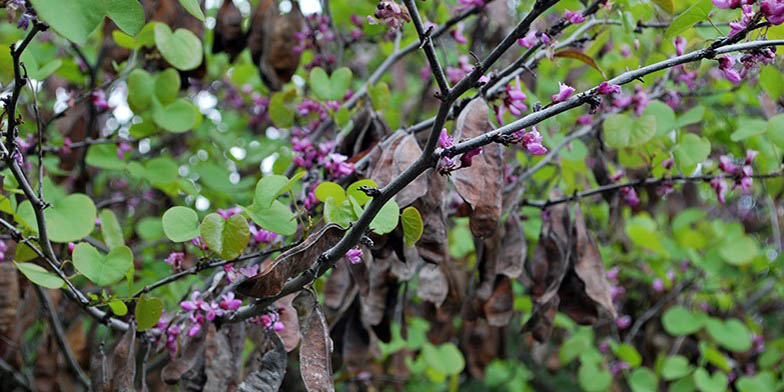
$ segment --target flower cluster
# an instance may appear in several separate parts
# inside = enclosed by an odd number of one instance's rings
[[[485,6],[488,1],[486,0],[458,0],[462,7],[459,8],[459,11],[462,11],[468,9],[472,7],[481,8]]]
[[[551,41],[549,37],[546,33],[531,30],[522,38],[518,39],[518,44],[528,49],[532,48],[536,45],[540,43],[546,45],[550,43]]]
[[[559,82],[559,93],[552,95],[552,99],[554,103],[562,102],[568,99],[575,90],[574,88],[570,86],[563,83]]]
[[[346,259],[352,264],[358,264],[362,262],[362,251],[357,247],[356,247],[347,251],[345,254]]]
[[[612,104],[615,108],[622,110],[633,105],[636,116],[640,116],[651,101],[647,93],[640,84],[635,87],[635,94],[631,96],[623,95],[618,96],[613,99]]]
[[[293,162],[296,166],[310,169],[317,163],[325,168],[332,177],[339,178],[352,174],[354,171],[354,164],[348,161],[348,157],[341,154],[332,152],[335,147],[335,142],[329,142],[323,143],[317,146],[310,140],[306,138],[292,137],[292,149],[299,154],[294,157]]]
[[[452,84],[457,84],[461,80],[469,73],[473,70],[473,66],[470,64],[468,56],[463,55],[459,57],[457,67],[448,66],[445,71],[448,81]]]
[[[577,11],[571,11],[567,9],[568,10],[565,10],[563,15],[565,19],[566,19],[573,24],[579,24],[583,23],[586,19],[581,12]]]
[[[381,0],[378,4],[375,12],[372,17],[368,15],[368,23],[373,24],[386,24],[390,29],[395,30],[401,28],[403,24],[411,21],[411,17],[407,10],[403,7],[402,7],[393,0]]]
[[[519,143],[533,155],[544,155],[549,151],[542,144],[543,139],[536,126],[532,126],[531,131],[526,133],[524,128],[512,134],[514,142]]]
[[[259,270],[259,265],[255,264],[242,267],[237,271],[232,264],[227,264],[223,266],[226,277],[227,283],[231,284],[233,282],[242,277],[246,278],[250,278],[256,276]]]
[[[173,252],[163,261],[167,264],[171,265],[174,271],[180,271],[182,268],[182,264],[185,258],[184,253],[180,252]]]
[[[736,176],[733,190],[739,187],[744,192],[751,188],[753,181],[753,169],[752,164],[758,152],[754,150],[748,149],[742,165],[736,165],[731,157],[726,155],[720,156],[718,168],[725,174]],[[720,203],[724,204],[726,201],[726,194],[729,188],[723,176],[716,176],[710,181],[710,185],[714,190]]]

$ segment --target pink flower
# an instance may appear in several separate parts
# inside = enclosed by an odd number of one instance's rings
[[[198,248],[202,250],[206,250],[207,249],[207,245],[206,244],[201,237],[200,235],[199,237],[193,238],[191,241],[192,244]]]
[[[631,326],[631,317],[628,315],[624,315],[616,319],[616,325],[619,329],[623,330],[626,329]]]
[[[117,155],[120,160],[124,160],[125,158],[125,154],[128,152],[132,152],[133,148],[131,146],[128,142],[122,141],[124,142],[119,143],[117,147]]]
[[[522,112],[527,110],[529,108],[523,103],[527,98],[526,94],[522,90],[521,82],[518,75],[515,79],[515,83],[514,88],[511,83],[506,86],[506,91],[507,95],[504,101],[505,106],[509,109],[510,113],[516,116],[520,116]]]
[[[752,186],[753,180],[752,175],[753,177],[753,169],[751,165],[744,165],[741,170],[740,177],[736,179],[735,187],[740,186],[742,191],[746,191]]]
[[[619,268],[616,266],[611,268],[606,272],[606,276],[608,280],[612,280],[614,281],[618,279],[619,275]]]
[[[624,203],[632,207],[638,205],[640,201],[634,188],[632,187],[625,187],[620,189],[620,194],[622,195]]]
[[[746,154],[745,161],[745,165],[750,165],[754,162],[753,161],[758,154],[758,151],[753,150],[751,149],[747,149]]]
[[[102,110],[106,110],[111,108],[109,104],[106,99],[105,92],[102,90],[94,90],[91,94],[91,102],[97,109]]]
[[[239,299],[235,299],[235,296],[233,292],[230,291],[223,295],[219,305],[222,309],[227,310],[235,310],[239,308],[242,304],[242,300]]]
[[[466,44],[469,40],[463,35],[463,31],[462,24],[458,23],[455,29],[450,30],[450,34],[455,41],[459,44]]]
[[[528,49],[530,49],[536,45],[539,41],[536,30],[531,30],[522,38],[518,39],[518,44]]]
[[[579,24],[583,23],[586,19],[585,18],[582,14],[581,12],[575,11],[565,10],[564,13],[564,17],[568,20],[573,24]]]
[[[169,256],[163,261],[166,263],[170,265],[171,265],[174,270],[180,270],[182,267],[182,263],[184,260],[184,253],[180,252],[173,252],[169,254]]]
[[[254,225],[250,225],[250,232],[256,242],[262,244],[268,244],[273,242],[277,238],[277,234],[257,227]]]
[[[239,207],[232,207],[234,208],[224,209],[219,209],[215,212],[219,215],[224,219],[229,219],[231,216],[241,214],[243,210]]]
[[[353,264],[357,264],[362,262],[362,251],[358,248],[353,248],[346,252],[345,257]]]
[[[482,147],[478,147],[476,148],[471,150],[461,155],[461,167],[470,167],[472,164],[472,160],[474,156],[481,154],[481,153],[483,149]]]
[[[719,169],[729,174],[734,174],[738,170],[738,166],[735,165],[730,157],[726,155],[719,156],[719,166],[718,164]]]
[[[368,15],[368,24],[377,24],[381,23],[386,25],[393,30],[398,29],[405,23],[411,21],[411,17],[407,11],[394,1],[387,0],[383,0],[378,3],[376,11],[372,17]]]
[[[577,122],[577,124],[582,125],[591,125],[593,120],[593,116],[589,114],[585,114],[578,117]]]
[[[777,25],[784,23],[784,1],[780,0],[763,0],[760,4],[760,11],[766,16],[766,20],[772,24]]]
[[[741,4],[741,0],[713,0],[713,4],[718,8],[727,9],[732,9],[740,7]]]
[[[333,177],[338,178],[346,176],[352,174],[354,171],[354,164],[350,162],[347,162],[348,157],[344,155],[336,153],[329,154],[327,164],[326,162],[325,167]]]
[[[714,177],[710,182],[710,186],[714,189],[717,195],[717,198],[721,204],[725,204],[726,200],[724,199],[728,189],[728,186],[725,181],[722,177]]]
[[[674,164],[674,160],[672,156],[670,158],[666,159],[661,163],[662,167],[666,170],[670,170],[673,168]]]
[[[446,128],[442,128],[441,132],[439,136],[438,143],[439,147],[444,148],[448,148],[454,145],[454,140],[448,135],[447,130]]]
[[[254,264],[254,265],[243,267],[239,269],[239,272],[246,277],[253,277],[257,275],[259,270],[259,266],[258,264]]]
[[[566,100],[575,90],[575,89],[567,85],[560,82],[559,83],[559,92],[556,94],[552,95],[552,100],[555,102],[562,102]]]
[[[543,139],[541,135],[536,128],[537,127],[532,127],[531,131],[523,135],[521,142],[524,148],[525,148],[531,153],[535,155],[542,155],[546,154],[548,150],[542,144]]]
[[[458,10],[462,11],[472,7],[481,8],[485,6],[486,4],[486,0],[458,0],[459,3],[463,6]]]
[[[621,88],[619,85],[611,84],[606,81],[604,81],[598,86],[597,91],[600,94],[610,94],[619,93],[621,92]]]
[[[226,275],[226,279],[229,284],[230,284],[235,281],[240,276],[238,272],[235,270],[234,266],[230,264],[223,265],[223,269]]]
[[[678,56],[680,56],[684,53],[687,42],[683,37],[679,36],[675,38],[674,43],[676,54]]]
[[[653,281],[652,286],[653,290],[657,292],[661,292],[665,290],[665,284],[663,280],[659,278],[657,278]]]
[[[71,242],[68,242],[68,246],[67,244],[69,254],[74,252],[75,247],[75,243]]]

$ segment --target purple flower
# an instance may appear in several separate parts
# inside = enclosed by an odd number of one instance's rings
[[[733,163],[732,158],[726,155],[721,155],[719,158],[719,166],[718,164],[719,169],[729,174],[733,174],[739,170],[738,166]]]
[[[632,187],[625,187],[620,189],[620,194],[622,195],[624,203],[632,207],[638,205],[640,201],[634,188]]]
[[[582,125],[591,125],[593,120],[593,116],[589,114],[585,114],[580,116],[579,116],[577,120],[577,124]]]
[[[637,116],[641,116],[645,109],[651,101],[647,94],[641,85],[638,85],[635,87],[636,91],[632,97],[632,101],[635,106],[635,112]]]
[[[191,300],[185,301],[180,302],[180,306],[183,310],[190,311],[194,311],[200,308],[204,301],[198,299],[200,292],[198,291],[194,291],[191,296]]]
[[[436,169],[440,174],[446,174],[458,168],[458,160],[456,157],[452,157],[442,156],[437,164]]]
[[[623,286],[618,286],[612,285],[614,286],[610,286],[610,292],[611,300],[615,301],[617,300],[627,292]]]
[[[241,214],[243,210],[239,207],[231,207],[233,208],[225,209],[217,209],[216,213],[226,220],[230,218],[231,216]]]
[[[262,244],[268,244],[273,242],[277,237],[275,233],[262,229],[258,228],[254,225],[250,225],[250,232],[256,242]]]
[[[235,299],[235,294],[230,291],[223,295],[219,305],[222,309],[227,310],[235,310],[239,308],[242,304],[242,300],[238,299]]]
[[[91,101],[94,106],[100,110],[105,110],[110,109],[110,106],[106,99],[104,90],[94,90],[91,94]]]
[[[362,251],[358,248],[353,248],[346,252],[345,257],[353,264],[357,264],[362,262]]]
[[[481,8],[485,6],[486,4],[486,0],[458,0],[458,1],[462,6],[464,6],[459,9],[461,11],[472,7]]]
[[[763,0],[760,5],[760,10],[765,16],[767,21],[775,25],[779,25],[784,23],[784,1],[780,0]]]
[[[537,127],[532,127],[531,131],[523,135],[521,142],[524,148],[525,148],[531,153],[535,155],[542,155],[546,154],[548,150],[542,144],[543,139],[541,135],[536,128]]]
[[[747,191],[752,185],[753,180],[752,177],[753,173],[753,169],[751,165],[744,165],[741,170],[740,177],[736,179],[735,188],[739,186],[742,191]]]
[[[753,161],[758,154],[758,151],[753,150],[751,149],[747,149],[746,154],[745,161],[745,165],[750,165],[754,162]]]
[[[504,99],[504,104],[513,115],[518,116],[528,109],[524,102],[527,98],[526,94],[522,90],[521,82],[518,75],[515,79],[515,83],[514,88],[511,83],[506,86],[506,91],[507,95]]]
[[[618,279],[619,275],[619,268],[616,266],[611,268],[606,272],[606,276],[608,280],[612,280],[614,281]]]
[[[653,281],[652,286],[653,290],[657,292],[661,292],[665,290],[665,284],[663,280],[659,278],[657,278]]]
[[[466,44],[469,40],[463,35],[463,31],[462,24],[458,23],[455,29],[450,30],[450,34],[455,41],[459,44]]]
[[[531,30],[522,38],[518,39],[518,44],[528,49],[530,49],[535,46],[538,42],[539,41],[537,33],[535,30]]]
[[[326,162],[325,167],[333,177],[338,178],[346,176],[352,174],[354,171],[354,164],[350,162],[347,162],[348,157],[344,155],[336,153],[329,154],[327,164]]]
[[[713,4],[718,8],[727,9],[734,9],[740,7],[741,3],[741,0],[713,0]]]
[[[617,327],[622,330],[626,329],[631,326],[631,317],[628,315],[623,315],[615,320],[616,324]]]
[[[564,17],[568,20],[573,24],[579,24],[583,23],[586,19],[585,18],[582,14],[581,12],[575,11],[565,10],[564,13]]]
[[[124,142],[119,143],[117,147],[117,155],[120,160],[124,160],[125,156],[126,153],[134,151],[131,145],[127,142],[123,141]]]
[[[439,136],[438,143],[439,147],[444,148],[448,148],[454,145],[454,140],[448,135],[447,130],[446,128],[442,128],[441,132]]]
[[[736,57],[727,55],[719,58],[719,69],[723,72],[726,79],[735,84],[739,83],[742,79],[740,73],[733,67],[736,61]]]
[[[656,191],[657,193],[660,197],[664,197],[674,192],[674,187],[672,182],[670,181],[666,181],[661,184],[661,185],[657,187]]]
[[[206,313],[206,319],[209,321],[213,321],[216,316],[220,316],[223,314],[223,310],[219,306],[218,304],[213,301],[207,303],[206,301],[202,301],[200,305],[200,309]]]
[[[461,167],[470,167],[472,164],[472,160],[474,156],[481,154],[481,153],[483,149],[482,147],[478,147],[476,148],[471,150],[461,155]]]
[[[237,278],[239,278],[240,274],[235,270],[234,266],[230,264],[227,264],[223,266],[224,273],[225,271],[227,283],[231,284],[232,282],[236,281]]]
[[[19,19],[17,26],[17,28],[19,28],[26,31],[29,26],[30,23],[33,19],[35,17],[27,12],[23,12]]]
[[[560,82],[559,83],[559,92],[556,94],[552,95],[552,100],[555,102],[562,102],[566,100],[575,90],[575,89],[567,85]]]
[[[728,187],[725,181],[722,177],[714,177],[710,182],[710,186],[714,189],[717,195],[717,198],[721,204],[725,204],[726,200],[725,199],[726,192],[727,194]]]
[[[683,37],[679,36],[675,38],[674,43],[676,54],[678,56],[680,56],[684,53],[687,42]]]
[[[206,244],[201,237],[200,235],[199,237],[193,238],[191,241],[192,244],[198,248],[202,250],[206,250],[207,249],[207,245]]]
[[[259,270],[259,266],[258,264],[254,264],[254,265],[239,268],[239,272],[246,277],[253,277],[257,275]]]
[[[597,92],[600,94],[610,94],[619,93],[621,92],[621,88],[619,85],[611,84],[606,81],[603,81],[598,87]]]
[[[391,29],[395,30],[400,28],[405,23],[411,21],[411,17],[407,11],[394,1],[386,0],[382,0],[378,4],[375,12],[372,17],[368,15],[368,24],[377,24],[381,23],[386,25]]]
[[[166,263],[172,266],[172,267],[176,272],[176,270],[180,270],[182,267],[182,263],[184,260],[184,253],[180,252],[173,252],[169,254],[169,256],[163,261]]]
[[[190,318],[193,323],[189,329],[186,334],[186,336],[191,337],[192,337],[198,334],[201,330],[201,325],[203,322],[203,317],[200,313],[196,315],[191,315]]]

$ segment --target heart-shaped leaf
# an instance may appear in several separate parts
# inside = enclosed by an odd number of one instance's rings
[[[681,306],[673,306],[666,311],[662,318],[662,323],[666,331],[673,336],[685,336],[699,331],[703,326],[705,321],[705,317],[704,313],[694,313]]]
[[[232,260],[238,257],[247,246],[250,236],[249,226],[246,219],[240,215],[233,215],[228,220],[215,213],[206,216],[202,222],[199,229],[204,241],[210,249],[226,260]]]
[[[407,247],[414,245],[422,236],[424,228],[424,224],[421,216],[418,210],[413,207],[406,207],[401,214],[401,221],[404,233],[404,242]]]
[[[392,232],[397,226],[399,220],[400,208],[393,198],[384,204],[369,225],[372,230],[378,234],[384,234]]]
[[[142,296],[137,302],[134,313],[136,318],[138,331],[144,331],[156,325],[162,315],[163,305],[162,301],[158,298]]]
[[[695,385],[700,392],[722,392],[726,390],[728,383],[728,378],[723,372],[716,370],[711,377],[706,369],[701,367],[696,369],[693,375],[693,378]]]
[[[681,140],[675,150],[675,158],[679,166],[684,173],[691,173],[696,165],[708,158],[711,150],[711,144],[709,140],[692,133],[687,133]]]
[[[185,99],[181,98],[177,99],[169,105],[165,107],[158,102],[157,98],[153,98],[153,120],[157,125],[166,130],[173,133],[183,133],[197,126],[200,122],[200,112],[194,105]]]
[[[142,29],[145,23],[145,16],[143,7],[138,0],[105,0],[107,14],[115,23],[120,29],[131,36],[137,35]]]
[[[628,377],[628,384],[633,392],[654,392],[658,391],[658,379],[655,373],[649,369],[644,367],[640,367],[632,372]]]
[[[260,208],[254,204],[244,210],[252,220],[266,230],[285,235],[293,235],[296,231],[298,225],[296,219],[296,215],[285,205],[278,200],[274,200],[269,208]]]
[[[310,87],[318,98],[324,101],[329,101],[341,99],[346,93],[350,85],[352,78],[352,73],[350,69],[343,67],[336,70],[332,73],[331,77],[327,76],[326,71],[320,67],[316,67],[311,71],[310,78]]]
[[[123,233],[118,220],[114,212],[108,209],[103,209],[100,214],[101,228],[105,244],[111,249],[124,245]]]
[[[32,282],[40,286],[51,289],[57,289],[63,287],[65,283],[62,279],[55,274],[46,270],[42,267],[36,264],[19,262],[14,261],[14,265],[18,268],[20,272]]]
[[[588,362],[581,365],[578,371],[578,381],[581,387],[587,392],[596,392],[608,390],[612,382],[612,376],[610,372],[601,368],[594,362]]]
[[[377,188],[379,187],[377,183],[373,180],[369,179],[363,179],[365,180],[360,180],[353,183],[347,187],[346,192],[347,195],[352,197],[362,206],[363,206],[372,199],[364,192],[359,190],[360,187]]]
[[[759,248],[755,239],[745,235],[741,235],[730,239],[729,238],[725,240],[719,249],[719,254],[727,263],[735,265],[742,265],[747,264],[753,260],[759,253]]]
[[[616,114],[608,116],[604,123],[604,131],[605,143],[609,146],[615,148],[635,147],[643,145],[651,139],[656,134],[657,126],[657,118],[651,115],[646,115],[636,118],[626,114]]]
[[[744,376],[738,379],[736,386],[740,392],[770,392],[781,391],[781,384],[777,385],[776,377],[771,371],[764,371],[752,376]]]
[[[179,0],[179,2],[186,11],[198,19],[203,22],[205,21],[205,16],[202,11],[199,4],[199,0]]]
[[[30,0],[39,17],[61,35],[67,39],[81,45],[85,44],[88,37],[100,24],[106,13],[106,7],[103,0],[77,0],[63,1],[41,0]]]
[[[147,109],[150,105],[152,97],[156,89],[156,79],[147,72],[142,69],[136,68],[128,75],[128,102],[131,109],[136,112],[140,112]]]
[[[662,376],[664,379],[669,381],[681,378],[689,374],[693,370],[687,358],[681,355],[677,355],[666,358],[662,367]]]
[[[178,242],[183,242],[188,241],[199,236],[199,222],[197,213],[193,210],[189,208],[180,206],[176,206],[167,210],[163,215],[161,221],[164,233],[171,241]]]
[[[444,343],[439,346],[435,346],[431,344],[425,344],[422,353],[426,362],[430,367],[447,376],[460,374],[463,370],[465,366],[465,361],[463,356],[459,349],[452,343]]]
[[[735,352],[744,352],[750,349],[752,345],[752,341],[751,334],[746,326],[742,322],[737,319],[731,319],[724,321],[714,318],[710,318],[705,323],[706,329],[708,333],[715,341],[728,350]]]
[[[133,254],[131,249],[124,245],[113,249],[106,255],[101,254],[96,248],[87,243],[80,243],[75,246],[73,253],[73,259],[74,267],[82,274],[95,284],[101,286],[105,286],[121,280],[132,266],[133,260]]]
[[[165,60],[177,69],[185,71],[192,70],[201,65],[203,58],[203,52],[201,40],[195,34],[188,30],[180,28],[172,33],[171,29],[165,23],[156,23],[154,29],[156,46]]]
[[[271,175],[264,177],[257,182],[254,195],[254,204],[261,208],[269,208],[273,200],[279,196],[289,182],[287,177],[280,175]]]
[[[346,193],[341,186],[335,183],[327,181],[324,181],[319,184],[314,191],[316,197],[319,201],[326,202],[329,197],[332,197],[337,204],[341,204],[346,198]]]
[[[75,242],[89,235],[94,229],[97,212],[94,203],[88,196],[81,194],[72,194],[64,198],[52,202],[52,206],[44,210],[44,215],[49,239],[54,242]],[[39,232],[33,208],[29,201],[25,201],[18,206],[17,214],[35,233]]]

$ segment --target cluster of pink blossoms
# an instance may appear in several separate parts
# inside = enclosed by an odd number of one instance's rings
[[[188,318],[192,322],[185,336],[191,337],[197,335],[201,330],[202,326],[205,321],[213,321],[217,316],[222,316],[224,312],[238,309],[242,305],[242,301],[235,298],[234,292],[229,292],[223,295],[219,304],[214,301],[207,302],[199,298],[201,293],[195,290],[191,296],[191,300],[179,302],[181,309],[189,313]]]
[[[352,264],[358,264],[362,262],[362,251],[357,247],[356,247],[347,251],[345,254],[346,259]]]
[[[743,29],[750,23],[753,18],[754,12],[752,6],[757,0],[713,0],[713,3],[716,7],[724,9],[733,9],[742,8],[743,12],[743,16],[740,22],[736,22],[730,25],[733,32],[732,35]],[[762,0],[760,3],[760,11],[765,17],[767,21],[774,25],[779,25],[784,23],[784,0]]]
[[[718,166],[721,171],[726,174],[735,176],[735,182],[733,190],[739,187],[744,192],[751,188],[753,181],[753,169],[752,164],[758,152],[754,150],[748,149],[742,165],[736,165],[731,157],[726,155],[720,156]],[[723,176],[716,176],[710,181],[710,185],[714,190],[720,203],[724,204],[726,201],[725,196],[729,188]]]
[[[473,66],[470,63],[468,56],[464,55],[459,57],[457,67],[448,66],[445,70],[446,75],[448,80],[450,84],[457,84],[461,80],[469,73],[473,70]],[[428,75],[429,78],[429,72]]]
[[[518,44],[528,49],[532,48],[536,45],[540,43],[546,45],[551,42],[550,37],[545,33],[534,30],[530,30],[523,38],[518,39]]]
[[[348,161],[348,156],[333,152],[335,146],[335,142],[325,142],[317,146],[310,139],[297,137],[292,137],[292,149],[299,154],[294,157],[293,162],[296,166],[308,169],[313,167],[317,164],[323,166],[333,178],[340,178],[354,173],[354,164]]]
[[[442,174],[447,174],[452,171],[471,166],[474,157],[482,153],[483,149],[481,146],[464,153],[459,157],[452,157],[442,156],[437,165],[436,170]],[[455,145],[453,138],[448,135],[446,128],[443,128],[439,136],[438,146],[445,149]]]
[[[372,16],[368,16],[368,24],[383,24],[387,26],[392,30],[396,30],[402,27],[403,24],[411,21],[411,17],[405,8],[402,7],[393,0],[383,0],[378,3],[375,13]]]

